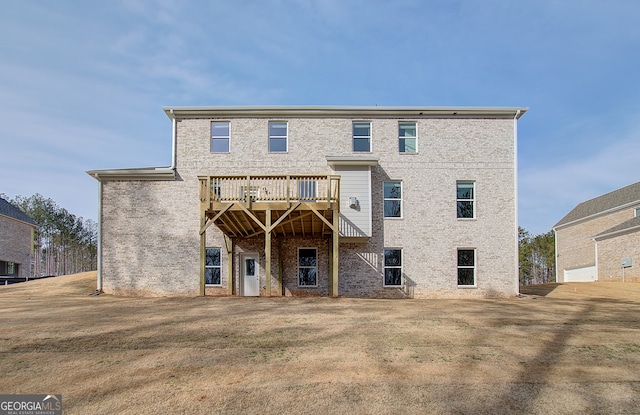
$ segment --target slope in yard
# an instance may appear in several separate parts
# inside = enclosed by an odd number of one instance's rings
[[[565,284],[543,288],[522,298],[481,300],[379,300],[316,298],[125,298],[106,295],[89,296],[95,289],[95,273],[82,274],[0,287],[0,393],[62,393],[65,414],[155,414],[159,413],[266,414],[407,414],[442,413],[511,414],[636,413],[640,405],[640,298],[635,285],[625,285],[619,295],[613,282],[590,294],[598,285]]]

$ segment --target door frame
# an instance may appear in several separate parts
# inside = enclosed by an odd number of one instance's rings
[[[258,281],[257,293],[255,296],[260,296],[260,275],[259,271],[260,265],[260,256],[258,252],[245,252],[240,254],[240,268],[239,266],[240,276],[239,280],[240,286],[240,296],[253,296],[255,295],[247,295],[245,292],[245,260],[249,258],[253,258],[256,262],[256,266],[255,270]]]

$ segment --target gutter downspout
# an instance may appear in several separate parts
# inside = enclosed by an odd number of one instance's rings
[[[103,292],[102,263],[102,196],[103,184],[100,178],[98,173],[95,173],[95,176],[94,176],[99,183],[98,192],[98,209],[97,240],[97,281],[96,292]]]
[[[172,109],[171,108],[170,112],[172,120],[172,154],[171,169],[175,171],[176,167],[177,133],[177,122],[174,114],[174,110]]]
[[[598,243],[594,236],[593,238],[591,238],[594,243],[595,266],[595,281],[599,281],[599,271],[598,250]],[[624,267],[622,272],[623,272],[622,276],[623,280],[622,280],[624,283]]]
[[[517,120],[522,110],[517,109],[514,118],[514,192],[515,204],[514,208],[515,216],[515,268],[516,272],[515,276],[516,288],[516,296],[520,296],[519,283],[519,234],[518,227],[519,229],[518,202],[518,157]]]

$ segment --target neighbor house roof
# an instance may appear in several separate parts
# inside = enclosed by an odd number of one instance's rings
[[[0,198],[0,215],[6,216],[26,223],[33,226],[37,227],[38,225],[35,221],[20,209],[2,198]]]
[[[640,215],[639,217],[635,217],[624,222],[601,233],[593,237],[597,240],[622,234],[640,231]]]
[[[575,222],[594,216],[623,208],[630,207],[640,202],[640,181],[633,184],[581,203],[579,204],[557,223],[552,228],[557,228]]]
[[[190,107],[170,107],[162,107],[169,118],[201,118],[214,116],[231,117],[271,117],[275,116],[308,117],[361,117],[365,116],[378,117],[411,117],[415,118],[426,117],[479,117],[520,118],[528,109],[521,107],[444,107],[422,106],[242,106],[236,107],[214,106]]]

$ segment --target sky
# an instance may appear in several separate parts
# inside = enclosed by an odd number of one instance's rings
[[[533,235],[546,232],[578,203],[639,181],[640,137],[640,2],[633,0],[390,0],[213,0],[209,1],[129,0],[88,1],[0,0],[0,184],[0,191],[10,198],[40,193],[79,217],[98,220],[98,185],[86,170],[171,165],[171,123],[162,110],[163,106],[324,105],[351,106],[443,106],[528,107],[528,111],[518,122],[519,223]]]

